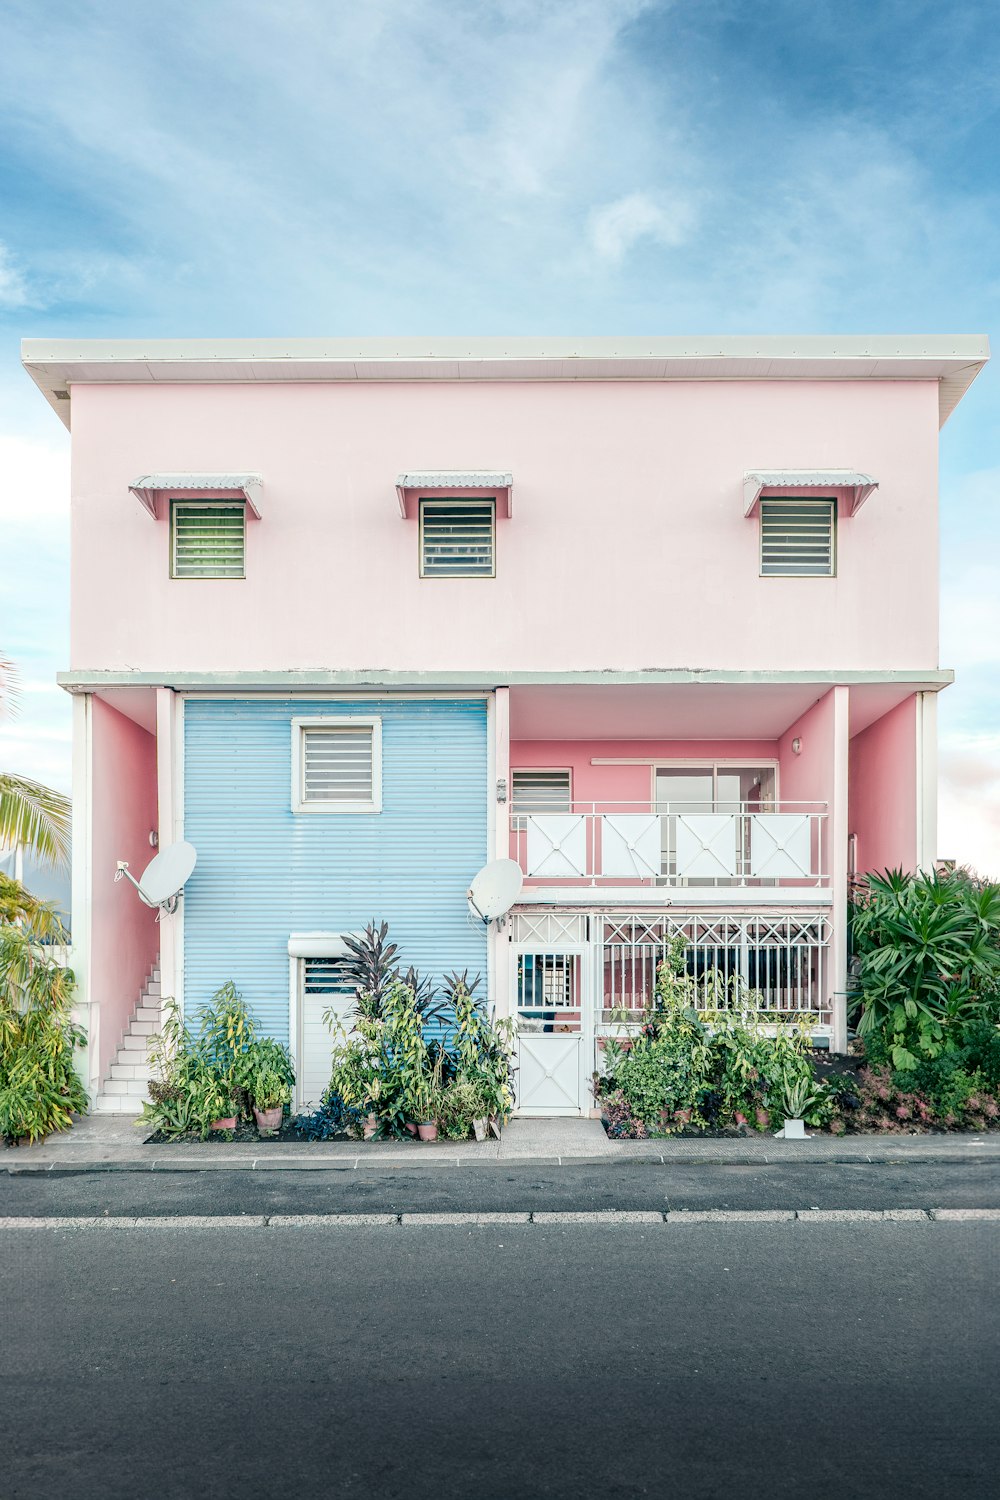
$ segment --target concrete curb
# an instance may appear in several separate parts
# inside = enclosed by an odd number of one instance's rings
[[[32,1217],[0,1217],[0,1231],[75,1230],[151,1230],[317,1228],[332,1230],[357,1228],[462,1227],[490,1227],[524,1225],[545,1227],[600,1225],[609,1227],[647,1225],[687,1227],[708,1224],[820,1223],[825,1224],[971,1222],[1000,1223],[1000,1208],[978,1209],[795,1210],[621,1211],[508,1213],[502,1212],[371,1214],[117,1217],[108,1216]]]
[[[971,1148],[944,1153],[888,1150],[861,1155],[797,1153],[696,1155],[686,1153],[514,1156],[391,1155],[352,1155],[321,1157],[224,1157],[213,1153],[226,1150],[215,1146],[207,1155],[145,1158],[87,1158],[79,1154],[42,1159],[6,1160],[0,1156],[0,1175],[14,1176],[45,1173],[110,1173],[247,1172],[395,1171],[413,1168],[417,1170],[522,1169],[526,1167],[619,1167],[639,1165],[678,1167],[902,1165],[916,1167],[926,1164],[948,1166],[981,1165],[986,1161],[1000,1166],[1000,1151],[977,1152]]]

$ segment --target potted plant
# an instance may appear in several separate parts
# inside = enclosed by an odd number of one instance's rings
[[[417,1126],[417,1137],[424,1142],[436,1141],[438,1134],[438,1126],[436,1116],[439,1096],[430,1079],[423,1077],[416,1081],[411,1088],[409,1111]]]
[[[813,1093],[811,1080],[807,1078],[800,1078],[794,1081],[785,1080],[782,1086],[781,1099],[784,1115],[783,1127],[774,1135],[787,1139],[806,1139],[804,1115]]]
[[[281,1124],[285,1106],[291,1103],[291,1089],[287,1082],[277,1071],[265,1066],[253,1079],[251,1093],[253,1113],[259,1133],[269,1133],[277,1131]]]

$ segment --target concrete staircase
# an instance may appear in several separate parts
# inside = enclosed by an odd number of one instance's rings
[[[160,971],[158,965],[151,972],[142,990],[138,1004],[131,1018],[107,1078],[103,1082],[92,1109],[97,1112],[138,1116],[147,1094],[147,1086],[150,1074],[146,1048],[150,1036],[159,1031],[161,1022],[161,1000]]]

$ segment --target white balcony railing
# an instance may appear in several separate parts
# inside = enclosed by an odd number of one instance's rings
[[[826,803],[783,801],[771,803],[574,803],[560,811],[511,814],[511,852],[528,880],[542,884],[755,887],[823,886],[829,883]]]

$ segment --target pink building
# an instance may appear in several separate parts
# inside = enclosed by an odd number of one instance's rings
[[[90,1084],[102,1107],[124,1108],[145,1090],[141,1037],[156,1024],[158,983],[191,1010],[230,977],[297,1057],[302,1103],[322,1090],[330,1049],[319,1019],[334,992],[343,933],[382,916],[422,969],[483,968],[492,1001],[520,1019],[519,1106],[529,1113],[585,1113],[601,1038],[642,1009],[664,941],[681,932],[708,1009],[750,997],[773,1022],[799,1017],[836,1050],[846,1045],[847,891],[851,873],[932,865],[936,852],[935,697],[953,676],[938,663],[937,432],[989,356],[985,338],[877,336],[702,339],[26,342],[24,365],[73,435],[71,664],[61,679],[75,699],[74,940],[90,1035]],[[198,865],[175,912],[158,921],[114,870],[183,837],[197,845]],[[464,892],[480,863],[509,854],[522,865],[525,887],[509,918],[487,930],[469,919]]]

